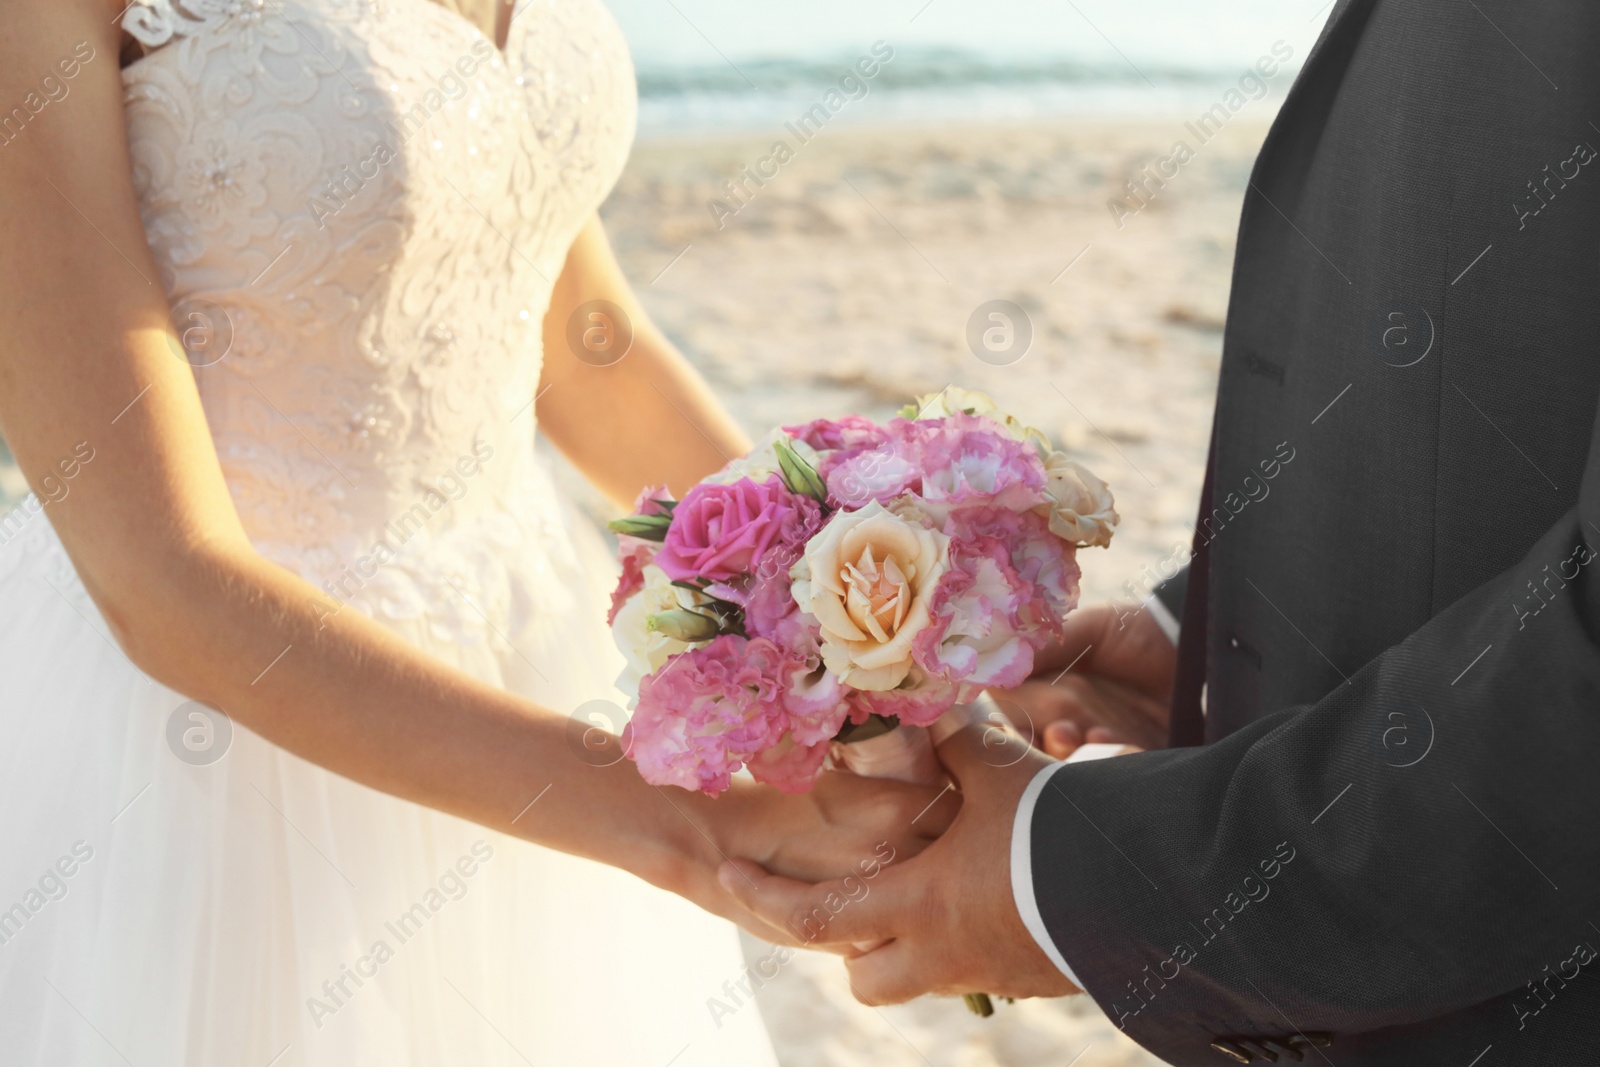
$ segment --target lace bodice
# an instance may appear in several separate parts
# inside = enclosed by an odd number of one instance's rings
[[[562,534],[532,448],[542,319],[570,243],[620,173],[633,132],[636,102],[632,69],[619,30],[597,0],[530,0],[515,14],[504,56],[475,26],[429,0],[135,0],[122,25],[147,51],[123,72],[133,174],[145,228],[162,277],[235,502],[257,548],[335,593],[378,613],[426,615],[440,635],[468,640],[489,621],[520,610],[558,610],[559,583],[538,572],[561,563]]]

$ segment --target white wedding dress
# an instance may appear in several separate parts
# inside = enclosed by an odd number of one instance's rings
[[[565,714],[610,698],[620,664],[603,621],[611,567],[597,534],[562,502],[534,451],[533,399],[541,371],[541,320],[571,240],[616,180],[632,138],[636,100],[631,66],[619,30],[596,0],[535,0],[515,16],[504,56],[469,22],[427,0],[135,0],[122,24],[146,49],[123,73],[132,166],[147,236],[189,346],[207,416],[238,509],[258,550],[442,660]],[[530,1064],[540,1067],[762,1067],[774,1062],[732,927],[628,875],[527,844],[354,785],[194,708],[134,669],[115,646],[48,524],[30,505],[0,530],[0,1061],[7,1067],[422,1067]]]

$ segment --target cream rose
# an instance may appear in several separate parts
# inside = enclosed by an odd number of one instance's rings
[[[791,570],[796,605],[819,620],[822,631],[822,656],[828,669],[848,684],[860,690],[881,691],[893,689],[904,681],[912,666],[912,640],[930,623],[928,600],[948,565],[949,537],[894,514],[875,501],[858,511],[837,513],[807,545],[804,556]]]
[[[1044,458],[1047,477],[1045,491],[1050,500],[1044,507],[1048,515],[1050,530],[1062,539],[1081,546],[1109,546],[1113,528],[1119,521],[1109,486],[1086,468],[1067,457],[1065,453],[1053,451]]]

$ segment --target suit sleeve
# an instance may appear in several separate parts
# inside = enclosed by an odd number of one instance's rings
[[[1058,768],[1039,796],[1030,825],[1033,886],[1044,928],[1087,990],[1127,1034],[1176,1065],[1222,1062],[1209,1043],[1220,1035],[1308,1032],[1354,1035],[1413,1025],[1506,998],[1505,1023],[1516,1030],[1519,993],[1538,1005],[1531,987],[1571,960],[1577,943],[1600,944],[1600,849],[1593,817],[1600,811],[1600,563],[1590,545],[1600,546],[1600,460],[1592,442],[1577,505],[1548,530],[1517,565],[1473,590],[1314,704],[1283,709],[1216,743]]]
[[[1186,564],[1176,575],[1159,583],[1151,592],[1151,596],[1163,606],[1175,621],[1183,618],[1190,567]]]

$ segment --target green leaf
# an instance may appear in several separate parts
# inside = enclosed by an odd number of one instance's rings
[[[968,1009],[971,1013],[980,1017],[988,1017],[994,1015],[994,1008],[990,996],[982,993],[970,994],[963,994],[963,999]]]
[[[827,496],[826,487],[816,469],[796,452],[790,445],[780,438],[774,442],[774,450],[779,461],[781,475],[787,487],[796,494],[809,496],[825,504]]]
[[[886,717],[873,713],[862,723],[858,724],[846,721],[833,740],[843,743],[851,743],[868,740],[888,733],[898,727],[898,719],[890,717]]]
[[[718,619],[688,609],[676,609],[648,616],[646,626],[649,631],[660,633],[671,639],[687,642],[705,641],[717,636],[723,630]]]
[[[634,515],[612,520],[607,524],[609,529],[617,533],[657,542],[663,542],[672,519],[670,515]]]

